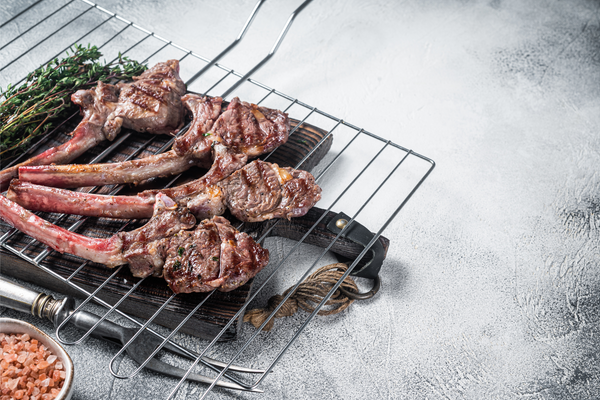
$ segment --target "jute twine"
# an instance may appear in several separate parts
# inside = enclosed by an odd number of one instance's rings
[[[298,288],[285,302],[282,306],[268,322],[262,330],[269,331],[273,328],[275,318],[287,317],[295,314],[300,308],[308,312],[313,312],[316,307],[347,270],[348,266],[343,263],[336,263],[322,267],[300,284]],[[244,317],[244,322],[250,322],[257,328],[261,326],[267,319],[271,313],[283,300],[294,287],[290,287],[281,295],[274,295],[269,299],[267,307],[260,309],[254,309],[247,312]],[[351,305],[354,301],[343,294],[340,290],[336,290],[324,305],[329,307],[318,310],[318,315],[329,315],[341,312]],[[340,286],[349,292],[358,293],[358,289],[355,283],[350,276],[347,276]]]

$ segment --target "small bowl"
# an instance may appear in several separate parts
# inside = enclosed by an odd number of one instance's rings
[[[36,339],[57,356],[63,364],[64,369],[66,373],[66,377],[61,390],[54,400],[70,400],[73,390],[74,366],[70,357],[60,344],[43,332],[31,324],[20,320],[9,318],[0,318],[0,332],[8,334],[22,334],[27,333],[32,339]]]

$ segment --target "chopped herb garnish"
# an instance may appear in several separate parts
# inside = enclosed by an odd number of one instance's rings
[[[178,250],[178,256],[180,256],[180,258],[183,254],[185,250],[184,247],[179,247]]]
[[[204,132],[203,136],[206,136],[204,137],[209,136],[212,134],[209,132],[205,133]]]
[[[173,271],[177,271],[181,268],[181,264],[178,260],[174,262],[173,267]]]
[[[219,257],[214,256],[210,258],[214,261],[218,261],[219,259]]]

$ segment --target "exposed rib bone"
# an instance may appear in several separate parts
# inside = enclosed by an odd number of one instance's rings
[[[196,164],[193,160],[181,157],[170,151],[165,153],[147,158],[119,163],[78,165],[49,165],[38,167],[23,167],[19,169],[19,180],[43,184],[47,186],[74,188],[78,187],[97,186],[124,183],[134,183],[143,181],[153,177],[166,176],[183,172]]]
[[[204,292],[213,290],[230,291],[244,284],[258,273],[268,262],[269,254],[249,236],[234,229],[226,219],[217,216],[209,220],[203,221],[192,231],[196,221],[186,208],[180,207],[167,196],[160,194],[156,198],[153,216],[147,224],[140,228],[130,232],[120,232],[107,239],[95,239],[71,232],[51,224],[6,198],[0,195],[0,218],[27,234],[58,251],[73,254],[95,262],[103,263],[110,267],[128,263],[132,274],[137,277],[163,276],[163,268],[166,272],[165,278],[174,292]]]
[[[130,219],[141,219],[150,218],[153,212],[155,198],[144,198],[137,196],[109,196],[78,192],[23,182],[14,178],[7,193],[9,199],[32,211],[43,211],[88,216]]]
[[[18,176],[18,169],[22,167],[69,163],[104,140],[113,140],[120,131],[122,125],[141,132],[160,133],[173,133],[183,125],[184,112],[180,97],[185,91],[185,85],[178,76],[179,64],[177,60],[170,60],[165,63],[159,63],[144,72],[131,83],[111,85],[100,82],[92,89],[78,91],[71,96],[72,102],[80,106],[84,118],[73,132],[73,137],[64,144],[50,149],[21,163],[0,172],[0,191],[6,190],[11,179]]]
[[[206,167],[211,166],[211,153],[213,162],[218,162],[219,152],[210,152],[217,143],[227,147],[231,153],[253,157],[273,150],[287,140],[289,129],[289,120],[286,113],[243,102],[236,98],[230,103],[226,111],[219,115],[222,100],[218,98],[207,98],[192,94],[188,94],[182,99],[187,108],[192,111],[194,118],[191,128],[182,136],[175,141],[172,150],[160,155],[150,156],[143,159],[116,163],[58,166],[36,166],[19,168],[19,180],[50,186],[68,188],[141,182],[152,177],[165,176],[178,174],[195,165]]]
[[[112,267],[127,263],[121,253],[122,241],[117,235],[107,239],[100,239],[90,238],[61,228],[46,221],[15,203],[0,194],[0,218],[24,233],[36,239],[57,251],[71,254]]]
[[[209,177],[216,177],[217,173],[207,173],[204,177],[181,186],[162,190],[148,190],[134,196],[113,196],[89,194],[42,186],[13,180],[7,195],[10,199],[31,210],[104,217],[125,218],[148,218],[152,216],[154,202],[159,195],[166,195],[189,209],[197,218],[202,219],[222,214],[227,207],[240,221],[255,222],[273,218],[290,218],[304,215],[320,198],[321,190],[310,173],[290,168],[281,168],[274,164],[256,160],[227,177],[210,181]]]

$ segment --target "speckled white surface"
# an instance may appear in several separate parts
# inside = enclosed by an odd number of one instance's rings
[[[600,399],[600,250],[600,176],[597,169],[600,161],[600,3],[591,0],[557,1],[351,1],[315,1],[298,17],[276,56],[254,76],[257,80],[437,161],[436,169],[384,233],[393,242],[381,273],[384,286],[374,299],[357,304],[338,316],[315,318],[261,386],[263,395],[215,391],[212,398],[311,399],[349,398],[432,399]],[[149,2],[97,0],[100,5],[210,59],[235,38],[255,1],[209,2],[203,1]],[[145,399],[163,394],[174,383],[150,374],[130,381],[115,380],[106,369],[113,348],[93,340],[69,349],[77,368],[76,399]],[[223,63],[243,73],[261,59],[272,46],[287,17],[300,2],[267,2],[243,42]],[[256,366],[273,357],[305,315],[278,322],[274,331],[258,337],[260,353],[242,356]],[[175,398],[197,398],[202,392],[201,386],[185,385]],[[0,21],[20,7],[20,1],[8,1],[0,6]],[[276,258],[292,245],[282,240],[271,244]],[[245,326],[239,341],[254,333],[252,327]],[[218,347],[228,355],[238,343]],[[273,284],[273,292],[286,287],[284,280]],[[1,316],[18,317],[15,312],[0,309]],[[196,346],[193,338],[179,337],[191,346]]]

